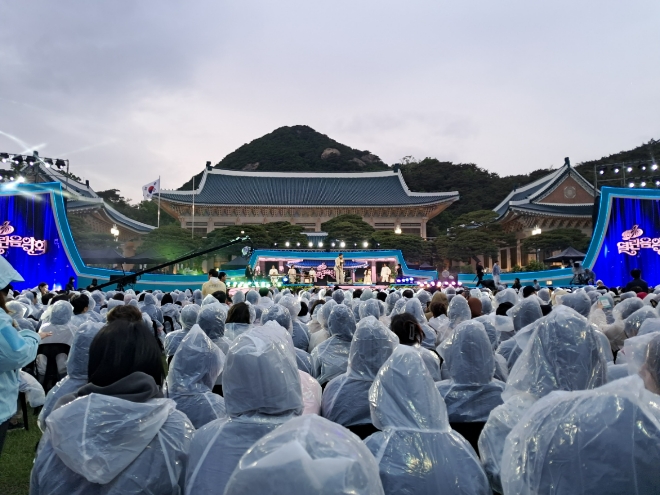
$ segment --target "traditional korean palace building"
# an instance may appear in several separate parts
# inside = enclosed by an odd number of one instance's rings
[[[594,200],[596,193],[594,187],[571,166],[568,160],[559,169],[536,181],[514,190],[494,209],[499,215],[497,220],[507,232],[516,233],[516,245],[500,250],[500,266],[505,270],[517,265],[524,266],[529,262],[530,254],[521,248],[521,241],[535,233],[561,228],[577,228],[590,237],[592,233],[592,216],[594,209]],[[531,258],[535,258],[536,254],[531,254]]]
[[[457,192],[419,193],[410,191],[398,169],[390,171],[370,173],[290,173],[246,172],[215,169],[206,169],[198,187],[193,191],[179,191],[165,190],[161,192],[161,204],[163,209],[180,221],[183,228],[205,233],[230,225],[250,225],[281,221],[286,221],[303,227],[307,233],[321,232],[321,224],[341,214],[357,214],[377,230],[388,230],[427,237],[426,223],[460,198]]]

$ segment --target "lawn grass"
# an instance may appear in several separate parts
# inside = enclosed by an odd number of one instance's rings
[[[27,495],[29,491],[29,481],[37,443],[42,435],[36,423],[36,416],[32,415],[32,411],[30,408],[29,417],[29,431],[22,429],[8,431],[2,454],[0,456],[0,495]]]

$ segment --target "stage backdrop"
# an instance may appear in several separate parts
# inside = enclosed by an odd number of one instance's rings
[[[66,285],[70,276],[76,276],[60,238],[51,203],[51,194],[20,194],[0,196],[0,252],[24,278],[25,282],[11,284],[17,289],[31,288],[42,282],[48,283],[50,288]]]
[[[632,190],[608,188],[603,188],[598,222],[584,266],[592,266],[597,278],[609,286],[625,285],[631,278],[630,271],[636,267],[642,270],[644,279],[651,284],[660,284],[660,192],[636,189]]]

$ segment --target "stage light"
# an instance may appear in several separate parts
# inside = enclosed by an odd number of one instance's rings
[[[59,168],[64,168],[66,167],[66,163],[65,161],[61,159],[57,159],[55,162],[55,166]]]
[[[631,182],[627,185],[631,188],[634,188],[635,186],[634,182]]]
[[[289,278],[286,277],[282,278],[282,282],[285,283],[289,282],[288,281],[288,279]]]
[[[628,166],[626,170],[626,171],[630,173],[631,172],[633,171],[633,168],[629,166]]]
[[[289,241],[286,241],[285,244],[286,247],[289,247],[290,245]]]
[[[17,179],[18,184],[19,183],[23,183],[25,180],[25,178],[21,176],[20,175]]]
[[[341,241],[343,242],[340,242],[340,248],[345,248],[345,242]]]
[[[0,159],[4,164],[9,159],[9,155],[6,153],[0,153]]]
[[[49,158],[46,158],[42,160],[45,164],[46,168],[50,168],[53,164],[53,160]]]
[[[614,173],[617,174],[621,171],[620,170],[617,166],[615,169],[614,167]]]
[[[458,284],[458,286],[462,286],[462,282],[459,281]]]
[[[660,180],[656,180],[655,183],[656,186],[660,186]]]
[[[312,248],[313,246],[313,242],[309,242],[308,245],[308,247]]]
[[[398,225],[395,229],[395,234],[401,234],[402,232],[401,228]]]
[[[642,187],[646,187],[647,183],[646,185],[646,182],[642,181],[640,185]]]
[[[335,243],[333,241],[331,244],[331,247],[335,247]]]
[[[277,243],[275,241],[274,246],[277,246]]]
[[[604,175],[605,171],[606,170],[601,169],[600,171],[599,169],[599,174],[602,175]]]
[[[647,167],[647,166],[643,164],[639,166],[640,170],[645,171],[646,171]]]
[[[658,169],[658,165],[655,163],[654,162],[651,166],[651,170],[654,171],[656,171]]]
[[[323,246],[323,242],[319,242],[318,245],[319,248],[322,248]]]
[[[13,162],[17,164],[22,162],[23,161],[23,157],[20,155],[15,155],[12,160]]]
[[[369,245],[367,241],[364,241],[363,243],[363,247],[365,248],[369,247],[367,246]]]
[[[299,247],[300,246],[300,242],[297,242],[296,245],[297,246]]]

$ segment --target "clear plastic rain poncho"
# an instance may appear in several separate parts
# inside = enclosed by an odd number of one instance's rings
[[[519,297],[516,291],[510,287],[506,289],[498,292],[495,296],[495,310],[501,304],[508,302],[515,306],[519,301]]]
[[[348,364],[348,360],[352,338],[356,328],[356,324],[351,311],[345,305],[335,305],[331,310],[328,320],[328,326],[330,337],[312,351],[313,376],[318,380],[321,385],[329,381],[333,378],[346,372]],[[324,312],[330,301],[324,305],[322,312]]]
[[[24,393],[28,404],[33,408],[35,408],[43,406],[45,402],[45,392],[42,386],[35,377],[25,371],[19,370],[18,372],[19,392]]]
[[[540,307],[540,302],[538,298],[533,296],[524,299],[508,310],[506,314],[512,318],[515,331],[517,332],[528,325],[543,317],[542,311]]]
[[[89,321],[83,324],[77,331],[72,343],[67,362],[67,376],[58,382],[48,393],[44,404],[38,418],[38,424],[40,429],[44,432],[46,426],[45,422],[57,401],[61,397],[65,395],[76,391],[88,381],[88,369],[89,349],[94,338],[103,326],[103,324]]]
[[[507,435],[534,402],[555,390],[564,390],[568,391],[589,389],[601,386],[607,381],[607,366],[606,359],[602,352],[597,332],[586,319],[570,308],[559,306],[548,315],[538,322],[536,329],[510,373],[502,398],[506,402],[493,410],[479,438],[479,452],[493,489],[501,493],[500,470],[504,441]]]
[[[228,418],[213,421],[197,431],[193,440],[187,465],[185,493],[195,494],[214,493],[223,493],[227,482],[243,454],[257,441],[293,417],[301,415],[303,406],[300,377],[293,355],[285,343],[286,331],[263,327],[256,327],[237,338],[233,343],[227,356],[223,378],[223,391]]]
[[[94,298],[92,294],[87,291],[82,292],[88,297],[89,303],[87,309],[86,315],[88,320],[96,322],[105,322],[105,319],[99,314],[98,310],[99,306]]]
[[[206,295],[202,301],[201,307],[202,306],[203,307],[207,305],[214,304],[219,302],[217,298],[210,294]]]
[[[333,299],[324,303],[321,307],[316,309],[314,314],[317,315],[317,322],[321,325],[321,329],[311,334],[310,337],[309,352],[312,353],[316,347],[330,337],[330,333],[328,327],[328,319],[333,309],[337,304]]]
[[[165,339],[164,347],[167,356],[173,356],[182,340],[189,331],[197,322],[197,320],[201,307],[195,304],[189,304],[182,308],[179,318],[179,322],[182,328],[173,332],[168,333]]]
[[[629,338],[638,335],[640,329],[643,323],[648,319],[658,319],[660,316],[656,310],[650,306],[644,306],[631,314],[624,320],[624,333]]]
[[[183,472],[194,429],[186,416],[176,409],[174,400],[156,398],[143,402],[134,402],[108,395],[93,393],[53,410],[46,421],[47,427],[40,442],[31,475],[30,494],[69,495],[87,495],[97,493],[131,495],[150,493],[181,494]]]
[[[427,291],[423,289],[420,289],[420,290],[416,292],[414,297],[418,299],[423,304],[421,305],[425,308],[430,303],[432,298],[431,294]]]
[[[332,299],[338,304],[342,304],[345,298],[345,293],[341,290],[334,290],[332,294]]]
[[[309,347],[310,336],[307,327],[299,320],[297,315],[301,312],[301,302],[294,296],[288,295],[281,298],[279,304],[288,309],[292,320],[292,339],[295,347],[302,350],[307,351]]]
[[[493,312],[493,307],[491,298],[486,294],[481,293],[483,294],[480,296],[480,300],[482,304],[482,314],[484,315],[488,315]]]
[[[385,305],[386,303],[386,314],[390,316],[392,312],[397,301],[403,297],[399,293],[395,291],[388,294],[386,298]]]
[[[258,292],[254,290],[251,290],[247,292],[246,297],[246,301],[254,305],[256,305],[260,303],[261,298]]]
[[[600,328],[610,341],[613,351],[617,351],[623,348],[626,337],[624,326],[624,320],[636,311],[640,309],[644,306],[643,302],[636,297],[623,300],[612,309],[612,315],[614,318],[614,323],[603,325],[599,325]]]
[[[179,317],[181,310],[180,306],[172,303],[168,303],[160,307],[163,317],[167,317],[171,318],[174,329],[170,327],[170,323],[164,320],[164,324],[165,330],[168,333],[181,329],[181,325],[179,323]]]
[[[212,393],[212,389],[224,365],[225,357],[221,350],[213,343],[199,326],[195,325],[186,335],[181,342],[170,364],[167,379],[167,395],[177,403],[177,409],[187,415],[197,430],[211,421],[227,417],[225,407],[224,399],[219,395]]]
[[[592,303],[590,298],[585,291],[577,291],[564,295],[561,299],[561,304],[569,307],[573,309],[580,314],[586,318],[588,318],[590,314],[591,308]]]
[[[393,309],[390,315],[392,317],[398,314],[404,313],[404,309],[407,301],[407,299],[402,297],[396,301]]]
[[[362,442],[339,425],[318,416],[304,416],[293,419],[256,443],[241,459],[227,485],[225,495],[265,494],[279,495],[338,494],[367,495],[383,495],[383,489],[378,476],[378,467],[369,451]]]
[[[434,329],[429,325],[424,313],[420,299],[414,298],[407,301],[404,308],[404,312],[408,313],[415,317],[424,334],[424,338],[421,345],[425,348],[435,350],[437,335]]]
[[[506,439],[502,464],[502,480],[505,493],[528,495],[536,494],[571,495],[577,493],[607,495],[642,495],[658,493],[660,482],[658,463],[660,456],[660,401],[658,396],[647,391],[639,377],[631,376],[593,390],[550,395],[539,401],[531,408]]]
[[[58,301],[49,307],[44,315],[47,320],[41,327],[40,332],[52,332],[52,336],[42,339],[40,344],[50,344],[59,343],[68,345],[72,344],[75,333],[77,329],[71,323],[71,319],[73,315],[73,307],[68,301]]]
[[[277,323],[291,335],[293,327],[293,322],[288,309],[279,303],[275,303],[268,310],[263,313],[262,320],[262,324],[272,321]],[[307,373],[312,374],[312,363],[311,356],[305,351],[299,348],[295,348],[295,354],[299,369]],[[280,301],[284,300],[288,296],[283,296]]]
[[[377,299],[368,299],[370,300],[360,302],[358,307],[359,309],[359,318],[362,319],[368,316],[373,316],[378,319],[380,316],[380,307]]]
[[[374,296],[372,289],[368,288],[367,288],[365,289],[364,289],[360,297],[360,301],[367,301],[373,298]]]
[[[327,385],[324,391],[322,401],[322,416],[346,427],[371,423],[371,416],[368,396],[371,385],[383,363],[389,358],[394,349],[398,344],[398,338],[373,316],[368,316],[358,323],[350,347],[347,372],[332,379]]]
[[[381,431],[370,436],[365,442],[379,464],[380,477],[386,494],[443,494],[486,495],[490,493],[486,476],[473,449],[464,438],[450,428],[444,402],[419,354],[412,347],[399,345],[381,368],[369,392],[369,397],[373,424]]]
[[[482,323],[474,320],[461,323],[454,331],[452,345],[446,350],[446,357],[450,379],[438,382],[437,386],[445,402],[450,423],[485,422],[488,418],[489,412],[503,402],[501,397],[505,384],[498,380],[494,380],[495,366],[495,359],[491,342]]]
[[[197,318],[197,323],[208,337],[220,348],[225,355],[228,351],[231,341],[225,335],[225,323],[227,316],[227,306],[217,302],[214,304],[203,306],[200,311]]]
[[[16,301],[8,301],[6,304],[7,309],[9,310],[9,314],[19,327],[20,329],[25,330],[35,330],[35,326],[31,320],[24,318],[28,311],[28,309],[25,305],[20,302]]]
[[[548,288],[544,287],[539,290],[537,294],[539,298],[542,302],[542,304],[546,305],[550,303],[551,294]]]
[[[457,297],[453,297],[448,306],[447,314],[450,323],[449,328],[452,329],[456,328],[461,323],[471,319],[471,312],[466,299],[461,296]]]
[[[239,290],[240,291],[236,291],[232,297],[232,303],[235,304],[246,301],[245,300],[245,293]]]
[[[660,332],[660,318],[655,318],[653,319],[647,319],[643,321],[638,332],[638,336],[649,334],[649,333]]]
[[[144,299],[144,304],[141,310],[144,313],[148,314],[153,321],[157,321],[161,326],[164,322],[163,318],[163,314],[161,310],[158,306],[156,297],[153,294],[147,293]]]

